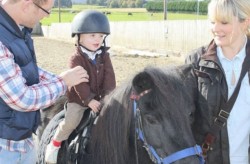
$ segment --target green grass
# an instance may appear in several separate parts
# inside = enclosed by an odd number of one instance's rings
[[[79,12],[83,10],[90,9],[95,9],[104,12],[108,12],[112,13],[108,15],[107,14],[109,21],[155,21],[164,20],[164,13],[153,13],[153,14],[146,11],[146,9],[142,8],[120,8],[118,9],[101,7],[101,6],[80,5],[75,5],[71,8],[64,8],[60,10],[60,22],[70,22],[72,21],[74,16]],[[188,14],[182,13],[167,13],[167,20],[188,20],[203,19],[207,19],[207,16],[205,15]],[[59,12],[58,8],[54,8],[50,16],[51,17],[45,18],[41,21],[42,25],[49,25],[54,22],[54,23],[58,23],[59,21]],[[132,15],[128,15],[128,13],[132,13]]]

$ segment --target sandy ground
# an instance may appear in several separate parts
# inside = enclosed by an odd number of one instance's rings
[[[184,58],[178,55],[170,54],[158,54],[151,52],[128,49],[120,47],[111,47],[110,52],[113,65],[116,76],[117,84],[121,83],[124,80],[128,78],[132,75],[143,69],[144,67],[149,66],[157,66],[161,67],[163,66],[178,65],[184,63]],[[54,40],[42,37],[33,37],[35,46],[38,63],[38,65],[45,69],[57,74],[68,68],[67,63],[70,56],[74,50],[74,44],[72,43],[56,40]]]

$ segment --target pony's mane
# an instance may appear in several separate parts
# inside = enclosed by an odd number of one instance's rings
[[[130,97],[132,87],[131,84],[131,79],[128,82],[116,88],[115,90],[105,97],[104,101],[104,105],[100,114],[98,121],[98,123],[95,128],[93,132],[96,135],[93,135],[92,142],[94,152],[93,153],[94,158],[93,163],[99,164],[102,163],[114,163],[125,164],[129,163],[128,159],[130,159],[125,155],[129,154],[128,149],[128,136],[130,129],[132,110],[131,102]],[[98,132],[101,128],[103,132]]]
[[[163,107],[158,109],[161,109],[165,111],[160,111],[158,112],[161,113],[166,113],[166,107],[173,109],[177,107],[177,106],[182,107],[186,104],[186,100],[189,99],[193,99],[192,94],[193,93],[190,93],[187,85],[189,85],[188,83],[187,76],[183,73],[187,72],[185,67],[175,66],[177,67],[171,67],[157,68],[147,67],[145,70],[150,76],[154,82],[155,88],[155,98],[156,104],[162,105]],[[169,117],[168,119],[177,119],[183,115],[180,113],[175,113],[181,110],[176,110],[174,111],[168,111]]]

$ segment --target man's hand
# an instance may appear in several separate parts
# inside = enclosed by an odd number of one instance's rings
[[[59,75],[64,81],[68,87],[68,88],[72,88],[71,87],[81,83],[84,82],[88,82],[89,77],[86,71],[83,67],[79,66],[77,66],[73,68],[63,72]]]

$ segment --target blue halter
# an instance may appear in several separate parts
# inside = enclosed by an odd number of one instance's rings
[[[191,156],[193,156],[195,155],[199,157],[200,163],[200,164],[204,164],[205,162],[205,161],[202,155],[202,150],[200,146],[198,145],[196,145],[192,147],[181,150],[170,155],[162,159],[157,153],[153,147],[147,143],[146,139],[144,136],[144,134],[142,128],[141,116],[140,111],[137,107],[137,104],[135,99],[134,102],[134,116],[137,120],[138,125],[136,128],[136,132],[138,136],[138,137],[144,144],[144,146],[148,153],[150,158],[154,163],[159,164],[169,164],[181,159]]]

